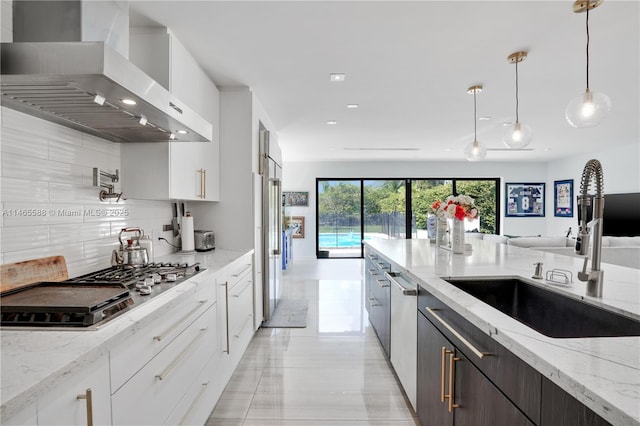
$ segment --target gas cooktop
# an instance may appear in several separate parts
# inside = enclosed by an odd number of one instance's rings
[[[55,328],[88,330],[93,329],[159,295],[201,271],[199,264],[163,263],[152,263],[142,267],[129,267],[115,266],[61,282],[42,282],[2,293],[0,300],[1,327]]]

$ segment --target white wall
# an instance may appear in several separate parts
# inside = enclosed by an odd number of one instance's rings
[[[640,142],[610,150],[581,154],[548,163],[547,188],[546,203],[547,207],[547,227],[546,234],[551,235],[563,234],[569,227],[572,227],[574,237],[578,228],[577,213],[574,211],[574,217],[570,218],[560,217],[555,217],[553,212],[554,200],[553,183],[557,180],[574,179],[574,210],[576,209],[575,200],[580,190],[581,177],[584,166],[591,159],[596,159],[601,162],[604,176],[604,193],[617,193],[640,192]],[[591,192],[593,192],[593,185],[591,185]]]
[[[101,189],[93,186],[93,166],[112,172],[120,168],[120,145],[2,107],[1,114],[0,177],[2,216],[0,227],[0,264],[9,263],[49,256],[64,255],[71,277],[110,267],[111,252],[118,247],[118,233],[124,227],[139,227],[154,238],[154,250],[157,257],[174,250],[164,242],[156,240],[162,236],[172,242],[172,232],[162,232],[162,225],[171,223],[172,211],[170,202],[122,200],[118,203],[99,201],[98,194]],[[121,186],[116,183],[116,193]]]

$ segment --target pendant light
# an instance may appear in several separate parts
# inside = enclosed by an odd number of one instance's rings
[[[509,63],[515,64],[515,83],[516,91],[515,89],[516,109],[515,107],[516,118],[515,123],[509,126],[503,137],[503,142],[508,148],[515,149],[520,149],[525,147],[531,142],[532,136],[532,131],[529,125],[524,124],[519,121],[519,106],[518,63],[523,61],[527,56],[527,52],[523,51],[519,51],[509,55],[507,59]]]
[[[476,85],[469,87],[467,91],[469,94],[473,94],[474,100],[474,140],[468,144],[465,148],[465,155],[468,161],[476,161],[481,160],[485,158],[487,153],[487,148],[481,143],[477,139],[477,119],[476,98],[476,94],[482,92],[483,86],[481,85]]]
[[[611,108],[611,101],[607,95],[599,92],[591,92],[589,86],[589,10],[598,7],[605,0],[579,0],[574,3],[573,7],[574,13],[579,13],[586,12],[586,32],[587,36],[586,53],[586,91],[582,94],[572,100],[568,105],[565,112],[566,119],[573,127],[590,127],[598,125],[603,118],[608,114]]]

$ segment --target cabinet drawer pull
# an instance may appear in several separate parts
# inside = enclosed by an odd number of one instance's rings
[[[175,323],[170,327],[160,334],[153,337],[153,340],[160,341],[167,337],[167,336],[181,324],[185,321],[204,304],[209,300],[202,300],[198,301],[198,305]]]
[[[445,388],[446,366],[446,355],[452,352],[452,351],[447,349],[443,346],[441,349],[441,402],[444,402],[446,397],[448,397],[445,393]]]
[[[92,396],[92,390],[91,388],[87,388],[85,392],[85,394],[77,395],[77,400],[82,400],[82,399],[86,400],[87,425],[88,426],[93,426],[93,419]]]
[[[434,308],[425,307],[426,310],[446,328],[457,338],[475,354],[475,355],[481,359],[490,354],[479,350],[472,344],[461,335],[451,326],[446,322],[438,315],[434,312],[438,309]]]
[[[455,357],[452,350],[449,356],[449,380],[448,411],[452,412],[454,408],[459,408],[459,404],[454,404],[455,371],[455,362],[460,360],[460,358]]]
[[[241,290],[231,296],[235,298],[241,297],[239,296],[247,289],[251,286],[252,282],[252,280],[248,280],[246,285]]]
[[[247,318],[240,329],[240,330],[237,334],[233,334],[236,339],[239,339],[242,333],[253,316],[253,314],[249,314]]]
[[[390,286],[389,281],[385,279],[378,279],[376,280],[378,284],[381,288],[385,288]],[[382,284],[386,282],[388,284]]]
[[[385,272],[384,275],[388,280],[392,283],[401,291],[403,295],[412,296],[417,296],[417,289],[413,289],[404,287],[401,283],[396,280],[387,272]]]
[[[185,414],[179,423],[179,425],[184,425],[188,424],[187,420],[191,413],[194,407],[200,399],[204,393],[208,386],[209,382],[206,382],[201,384],[201,388],[191,404],[190,405]]]
[[[192,348],[196,343],[200,339],[204,336],[208,328],[202,328],[196,336],[182,351],[160,374],[156,374],[155,378],[159,380],[164,380]]]
[[[228,286],[228,282],[225,282],[222,284],[225,288],[225,318],[226,340],[226,348],[227,349],[222,352],[225,353],[230,354],[230,350],[229,327],[229,301]]]
[[[243,269],[235,274],[232,274],[233,277],[237,277],[241,276],[244,272],[252,266],[252,264],[247,264]]]

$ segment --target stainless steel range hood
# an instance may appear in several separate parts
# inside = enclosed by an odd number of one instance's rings
[[[177,140],[190,141],[212,141],[212,125],[180,101],[121,54],[102,41],[59,41],[69,39],[59,36],[55,29],[44,35],[40,32],[34,37],[34,31],[24,31],[24,21],[19,29],[16,25],[16,15],[38,28],[43,28],[39,23],[56,21],[55,16],[57,10],[68,19],[70,6],[77,16],[82,16],[79,10],[84,2],[26,2],[14,1],[14,43],[4,43],[0,45],[1,61],[0,69],[1,105],[57,123],[115,142],[151,142]],[[46,19],[30,17],[30,8],[34,3],[49,4],[61,4],[58,9],[49,9]],[[95,29],[95,18],[90,24]],[[124,103],[130,101],[136,102],[132,105]],[[33,9],[43,12],[41,7]]]

